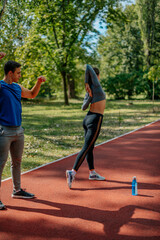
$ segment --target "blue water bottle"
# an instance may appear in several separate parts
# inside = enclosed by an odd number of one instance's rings
[[[134,176],[132,182],[132,195],[134,196],[138,195],[137,184],[136,176]]]

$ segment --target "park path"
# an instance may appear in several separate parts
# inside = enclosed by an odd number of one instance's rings
[[[12,187],[11,179],[7,180],[2,183],[3,197],[3,201],[6,205],[8,209],[0,212],[0,240],[81,240],[79,239],[89,240],[160,240],[160,154],[160,120],[143,128],[100,145],[95,148],[95,157],[98,172],[106,177],[106,181],[100,182],[88,180],[88,170],[86,162],[83,163],[76,177],[72,190],[68,189],[65,177],[65,171],[72,167],[76,154],[65,158],[60,161],[47,165],[22,175],[22,187],[36,194],[36,198],[32,200],[11,199]],[[132,196],[131,191],[132,176],[136,176],[138,181],[138,196]]]

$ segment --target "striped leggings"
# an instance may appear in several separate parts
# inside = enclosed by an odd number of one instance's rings
[[[90,170],[94,169],[94,162],[93,151],[95,143],[99,135],[103,118],[103,115],[98,113],[91,112],[89,111],[85,117],[83,121],[83,127],[85,131],[85,141],[82,149],[79,153],[74,164],[73,169],[77,172],[79,168],[83,162],[85,158],[85,156]]]

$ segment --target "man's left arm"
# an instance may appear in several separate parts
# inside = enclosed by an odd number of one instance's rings
[[[25,88],[21,85],[19,84],[22,90],[21,95],[22,98],[31,98],[31,99],[35,98],[38,94],[40,90],[41,86],[41,83],[46,81],[45,77],[41,76],[37,78],[37,81],[33,88],[30,90]]]

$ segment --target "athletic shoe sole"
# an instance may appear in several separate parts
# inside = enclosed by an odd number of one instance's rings
[[[89,176],[89,180],[98,181],[105,181],[106,179],[105,178],[101,179],[103,178],[90,178]]]
[[[3,204],[0,205],[0,210],[6,210],[7,209],[5,205]]]
[[[27,199],[32,199],[36,197],[34,196],[30,197],[24,196],[12,195],[12,198]]]

